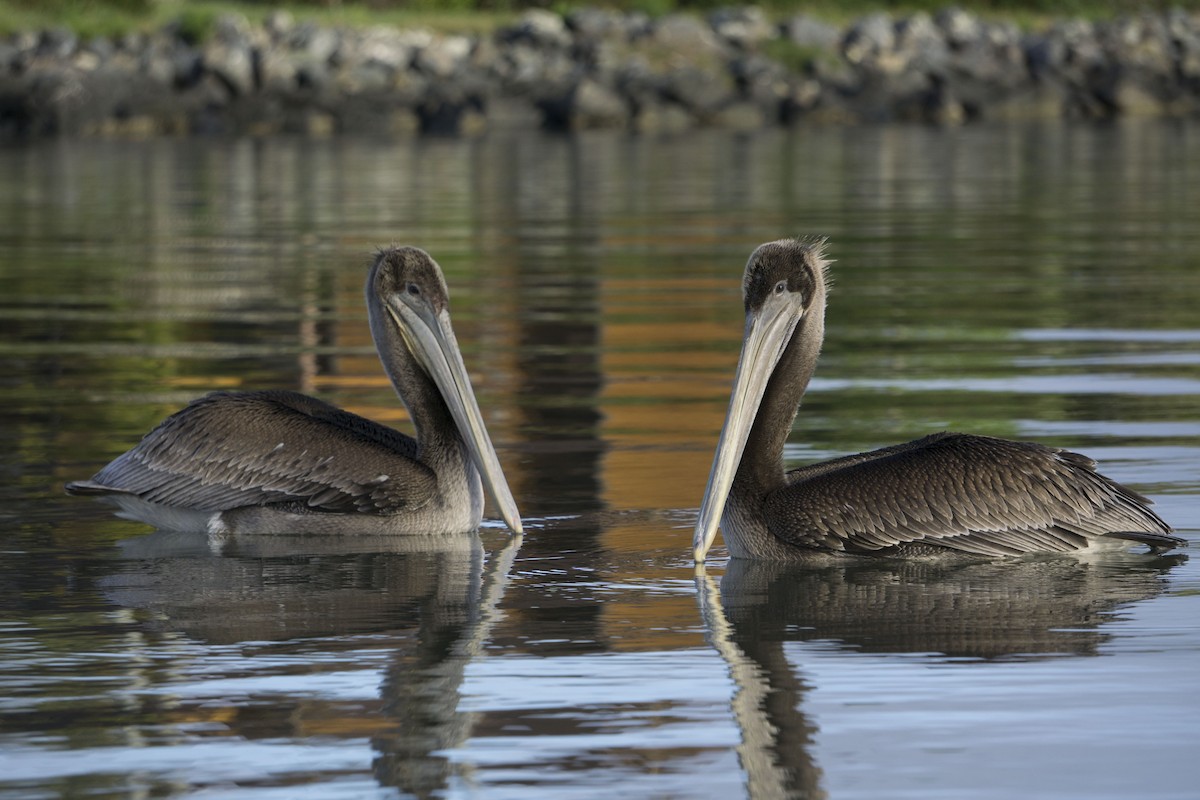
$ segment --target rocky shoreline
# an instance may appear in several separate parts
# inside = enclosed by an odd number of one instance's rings
[[[777,125],[898,121],[956,124],[980,120],[1047,118],[1107,119],[1127,115],[1200,116],[1200,16],[1181,11],[1150,12],[1106,22],[1063,20],[1036,34],[955,9],[897,17],[876,13],[841,28],[801,14],[775,22],[757,7],[718,10],[705,17],[678,14],[652,19],[642,14],[583,8],[564,15],[529,10],[515,24],[480,37],[388,28],[338,29],[297,22],[284,12],[273,13],[260,28],[233,14],[218,19],[214,36],[195,44],[175,25],[148,35],[82,41],[64,29],[22,34],[0,41],[0,138],[91,135],[221,134],[470,134],[491,128],[523,126],[562,130],[612,128],[649,132],[718,127],[748,130]]]

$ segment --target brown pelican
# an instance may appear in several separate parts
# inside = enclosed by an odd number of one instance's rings
[[[521,518],[484,425],[451,325],[447,289],[440,267],[425,251],[412,247],[394,247],[377,253],[365,287],[369,324],[383,366],[414,421],[416,439],[303,394],[286,391],[216,392],[197,400],[170,417],[89,480],[66,484],[68,494],[99,496],[123,509],[119,514],[170,530],[264,533],[336,532],[445,534],[471,531],[481,523],[485,485],[511,531],[522,532]]]
[[[1105,538],[1142,542],[1157,551],[1184,544],[1137,493],[1097,473],[1088,457],[1047,446],[976,435],[939,433],[908,443],[799,468],[785,474],[781,464],[784,444],[816,365],[824,333],[827,263],[823,240],[772,241],[757,248],[747,263],[742,286],[746,319],[743,343],[727,414],[696,525],[693,544],[694,560],[702,563],[720,526],[732,557],[799,561],[819,554],[900,557],[961,553],[988,556],[1079,550]]]

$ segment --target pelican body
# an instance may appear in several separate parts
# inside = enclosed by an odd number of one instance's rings
[[[414,422],[416,438],[308,396],[290,391],[216,392],[200,398],[162,422],[136,445],[100,470],[92,479],[66,484],[69,494],[96,496],[120,507],[119,514],[169,530],[245,533],[340,533],[452,534],[474,530],[482,519],[485,486],[512,532],[522,532],[520,516],[485,427],[450,322],[447,287],[439,265],[425,252],[413,247],[391,247],[376,254],[365,288],[370,328],[384,368]]]
[[[749,258],[744,275],[745,332],[729,406],[695,528],[693,551],[696,562],[703,562],[720,526],[731,557],[795,561],[831,554],[884,557],[906,557],[957,554],[999,556],[1080,550],[1106,540],[1138,541],[1159,552],[1185,543],[1148,507],[1151,501],[1095,471],[1095,463],[1082,455],[1039,444],[957,433],[939,433],[907,443],[783,472],[783,448],[804,393],[815,370],[824,335],[828,264],[822,240],[787,239],[760,245]]]

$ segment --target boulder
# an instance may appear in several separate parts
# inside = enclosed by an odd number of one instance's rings
[[[757,48],[762,42],[775,38],[779,35],[778,27],[773,24],[762,9],[754,6],[743,6],[719,9],[711,13],[708,18],[709,24],[718,37],[737,48],[743,50],[751,50]]]

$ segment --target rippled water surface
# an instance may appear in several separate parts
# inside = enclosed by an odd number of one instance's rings
[[[1111,475],[1148,495],[1184,538],[1200,538],[1200,127],[1144,124],[1113,127],[871,128],[678,138],[493,136],[471,141],[237,141],[57,142],[0,150],[0,747],[0,797],[276,798],[507,797],[1193,798],[1200,783],[1200,562],[1183,555],[1114,554],[945,566],[884,564],[799,568],[727,560],[721,547],[705,572],[689,559],[690,531],[723,417],[741,333],[740,270],[754,245],[789,234],[827,234],[835,264],[824,357],[785,454],[798,464],[953,428],[1030,439],[1086,451]],[[64,481],[86,477],[185,401],[212,388],[297,388],[401,428],[406,417],[374,357],[360,291],[372,248],[395,241],[426,247],[448,272],[457,337],[528,530],[519,544],[492,521],[477,535],[445,540],[295,537],[201,538],[153,532],[61,490]]]

